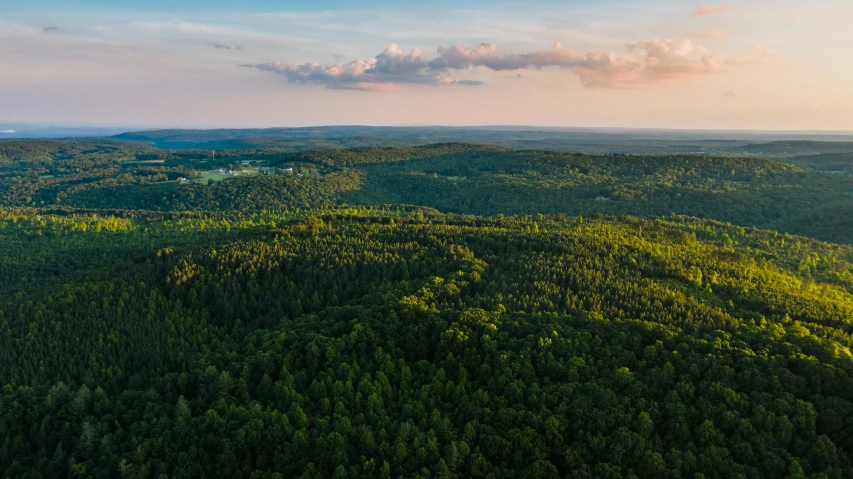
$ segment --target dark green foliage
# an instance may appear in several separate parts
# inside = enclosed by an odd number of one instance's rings
[[[296,207],[308,208],[337,204],[338,195],[343,192],[356,190],[360,187],[361,176],[357,171],[330,172],[324,176],[267,175],[243,176],[212,184],[178,183],[173,182],[155,185],[118,186],[80,192],[68,196],[63,203],[74,207],[93,208],[118,208],[169,211],[225,211],[242,210],[246,211],[279,210]]]
[[[164,151],[125,142],[0,142],[0,367],[0,477],[22,477],[419,477],[629,477],[672,478],[853,477],[853,245],[851,177],[756,158],[593,156],[457,144],[301,152],[255,150],[209,155],[200,151]],[[262,166],[293,167],[294,171],[179,182],[218,167],[254,169]],[[839,242],[755,229],[752,224]]]
[[[853,173],[853,153],[825,153],[821,154],[800,156],[786,159],[785,161],[806,168],[829,174]]]
[[[717,156],[756,156],[782,158],[798,155],[853,152],[853,136],[842,134],[711,131],[644,130],[572,129],[525,127],[382,127],[360,126],[322,126],[318,127],[292,128],[140,131],[120,134],[113,138],[141,142],[162,148],[192,148],[205,150],[273,148],[287,149],[291,151],[334,148],[350,148],[376,146],[412,146],[445,142],[485,143],[523,150],[549,150],[595,154],[625,153],[651,155],[692,154],[699,153]]]
[[[333,167],[350,167],[377,164],[407,162],[423,159],[428,159],[438,162],[448,162],[462,166],[475,159],[490,158],[490,154],[508,152],[512,150],[490,145],[476,145],[456,143],[447,143],[416,147],[370,148],[352,149],[316,150],[291,155],[283,159],[284,162],[304,162]]]
[[[126,142],[103,140],[14,140],[12,141],[0,141],[0,166],[4,169],[18,169],[22,167],[33,167],[42,166],[46,168],[50,168],[60,164],[82,167],[136,159],[137,154],[150,154],[157,151],[153,148]]]
[[[0,464],[6,476],[257,477],[562,477],[566,476],[721,477],[849,476],[853,403],[850,320],[853,315],[853,248],[692,219],[580,218],[545,216],[488,220],[441,215],[419,209],[349,210],[310,215],[120,217],[7,215],[0,227],[5,255],[0,267],[47,286],[3,295],[1,326]],[[74,260],[74,270],[39,266],[46,253]],[[113,251],[100,257],[84,251]]]
[[[853,243],[853,229],[846,225],[845,205],[853,204],[853,180],[848,173],[825,173],[760,158],[716,158],[701,156],[598,156],[542,151],[515,151],[488,145],[452,144],[406,147],[319,150],[292,153],[277,148],[220,152],[213,162],[212,152],[158,150],[127,143],[73,143],[32,141],[3,143],[16,160],[0,166],[0,204],[8,206],[56,206],[167,211],[263,211],[351,204],[373,205],[408,204],[432,207],[445,212],[479,215],[557,213],[588,215],[596,212],[651,217],[681,214],[806,235],[837,242]],[[277,174],[233,177],[225,181],[176,181],[180,178],[194,178],[215,168],[236,169],[249,165],[250,173],[264,166],[278,168]],[[283,174],[283,167],[295,167],[293,174]]]
[[[340,195],[349,204],[401,203],[423,205],[449,212],[483,215],[551,213],[586,215],[597,212],[643,216],[664,216],[675,213],[797,233],[840,242],[853,242],[853,228],[847,227],[845,214],[832,215],[843,204],[853,202],[853,178],[847,175],[817,173],[770,160],[750,158],[711,158],[699,156],[650,157],[624,156],[594,156],[538,151],[483,152],[475,150],[462,159],[460,155],[431,157],[404,162],[388,162],[363,166],[365,178],[361,188]]]

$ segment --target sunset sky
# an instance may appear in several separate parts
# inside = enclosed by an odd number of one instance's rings
[[[853,27],[853,3],[848,0],[762,0],[707,4],[668,0],[543,1],[539,2],[437,1],[412,3],[376,1],[128,1],[78,0],[72,1],[0,0],[0,122],[33,122],[72,125],[162,127],[249,127],[339,124],[406,125],[536,125],[545,126],[853,130]]]

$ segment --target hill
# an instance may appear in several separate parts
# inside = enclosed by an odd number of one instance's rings
[[[817,160],[797,160],[803,167],[761,158],[710,157],[699,155],[643,156],[627,155],[590,155],[530,150],[515,150],[492,145],[449,143],[410,147],[380,147],[299,151],[272,149],[222,151],[214,157],[211,152],[192,150],[169,151],[116,141],[103,143],[63,142],[0,143],[0,204],[10,207],[59,207],[175,211],[256,211],[358,205],[410,204],[429,207],[445,212],[480,215],[556,214],[585,215],[600,213],[649,217],[687,215],[809,236],[835,242],[853,242],[853,231],[843,214],[835,214],[853,205],[853,179],[848,173],[830,174],[806,168]],[[255,174],[265,168],[275,168],[275,174]],[[241,170],[228,176],[215,170]]]
[[[0,472],[3,477],[384,477],[556,478],[561,477],[853,477],[853,180],[848,173],[825,173],[821,165],[846,164],[844,154],[792,157],[789,163],[753,157],[593,155],[460,143],[338,149],[260,148],[220,151],[164,150],[136,142],[88,139],[69,141],[0,141]]]
[[[444,142],[461,142],[498,145],[515,149],[551,150],[591,154],[641,154],[645,155],[704,154],[716,156],[757,156],[781,158],[797,155],[811,155],[823,153],[853,153],[853,134],[826,132],[770,132],[584,128],[543,128],[518,126],[494,127],[449,127],[431,126],[409,127],[331,126],[297,128],[186,130],[162,130],[129,132],[117,135],[116,139],[139,142],[166,149],[190,148],[211,150],[269,148],[283,148],[295,150],[326,148],[348,148],[378,146],[413,146]]]
[[[0,270],[5,278],[0,311],[0,468],[6,477],[89,475],[99,476],[246,477],[560,477],[564,476],[713,477],[849,476],[851,469],[851,318],[853,314],[853,248],[689,218],[657,219],[546,216],[481,219],[442,215],[432,210],[387,208],[294,212],[287,215],[117,214],[36,215],[32,212],[6,213],[0,222]]]

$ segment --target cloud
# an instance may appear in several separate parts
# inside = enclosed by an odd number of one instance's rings
[[[727,90],[723,92],[723,96],[729,98],[738,98],[740,97],[740,93],[738,91],[734,90]]]
[[[16,132],[16,130],[2,130],[1,132],[0,130],[0,134],[15,134]]]
[[[334,58],[336,62],[338,62],[342,61],[345,56],[346,55],[340,54],[334,54],[333,57]]]
[[[466,45],[456,45],[452,46],[440,45],[437,49],[438,57],[429,62],[429,67],[434,70],[451,69],[464,69],[476,65],[484,65],[488,62],[500,59],[497,48],[494,44],[488,44],[482,43],[472,50]]]
[[[730,12],[734,8],[726,6],[718,6],[704,5],[697,8],[692,14],[692,16],[700,16],[715,15]]]
[[[393,43],[376,57],[371,70],[373,74],[394,76],[399,75],[407,75],[416,74],[427,68],[427,61],[423,59],[422,52],[416,48],[412,49],[410,53],[404,54],[403,49]]]
[[[59,30],[59,27],[52,25],[48,26],[43,27],[43,32],[54,32]]]
[[[374,91],[378,90],[385,91],[393,88],[388,85],[411,84],[446,84],[451,82],[450,78],[438,72],[431,71],[420,50],[414,48],[407,54],[398,46],[393,43],[375,58],[364,60],[358,60],[345,64],[340,62],[334,65],[322,65],[318,63],[308,63],[302,64],[269,62],[254,66],[259,69],[280,74],[291,82],[305,84],[320,84],[332,89],[350,89]]]
[[[685,32],[688,37],[705,39],[710,40],[718,39],[723,38],[728,36],[729,32],[722,30],[716,30],[705,32],[698,32],[689,30]]]
[[[374,85],[426,84],[430,85],[455,84],[475,86],[483,83],[475,80],[453,80],[451,76],[454,72],[478,68],[496,71],[513,71],[550,68],[567,70],[575,74],[586,88],[625,88],[646,85],[723,71],[726,65],[738,65],[754,61],[764,55],[763,50],[751,51],[746,57],[726,59],[689,40],[654,40],[626,44],[623,51],[618,53],[605,51],[585,52],[564,48],[558,41],[551,49],[519,54],[502,54],[496,45],[483,43],[473,48],[466,45],[438,46],[435,58],[427,59],[417,47],[407,53],[394,43],[374,58],[330,65],[315,63],[281,63],[271,62],[255,65],[254,68],[280,74],[291,82],[305,84],[319,84],[334,89],[384,90]]]
[[[469,86],[478,86],[483,84],[483,82],[482,81],[474,80],[462,79],[464,80],[456,80],[451,82],[451,84],[455,84]]]
[[[232,50],[232,47],[234,50],[241,51],[245,49],[240,45],[234,45],[233,47],[230,45],[220,43],[216,43],[212,46],[217,49],[228,50]]]
[[[473,50],[464,45],[451,47],[441,46],[437,49],[439,57],[429,63],[432,69],[463,69],[480,66],[497,71],[537,69],[552,67],[570,70],[579,76],[584,85],[591,88],[598,87],[620,88],[690,75],[712,73],[720,70],[722,62],[720,58],[688,40],[677,42],[670,40],[652,40],[625,45],[625,53],[619,54],[605,51],[585,53],[565,48],[557,41],[552,49],[521,54],[500,55],[494,44],[482,44]]]

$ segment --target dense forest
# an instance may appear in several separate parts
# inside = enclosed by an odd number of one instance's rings
[[[596,156],[462,144],[300,151],[262,149],[213,153],[193,150],[167,151],[127,141],[0,141],[0,477],[281,477],[470,477],[853,478],[853,191],[848,173],[829,173],[804,163],[696,156]]]
[[[201,130],[179,129],[128,132],[116,135],[115,139],[134,141],[166,149],[191,148],[208,150],[274,148],[287,148],[295,150],[381,146],[413,146],[446,142],[458,142],[496,145],[523,150],[548,150],[594,154],[612,154],[617,153],[650,155],[703,154],[718,156],[751,156],[781,158],[804,155],[853,153],[853,135],[837,132],[780,132],[691,130],[617,129],[579,128],[575,129],[502,126],[488,127],[449,127],[431,126],[409,127],[365,126],[319,126],[298,128],[224,129]]]
[[[223,151],[161,150],[132,142],[110,141],[49,142],[35,140],[0,143],[0,205],[10,207],[55,207],[125,209],[168,212],[185,211],[274,211],[290,208],[324,208],[352,205],[372,206],[398,204],[426,206],[445,212],[486,216],[537,214],[588,215],[598,213],[644,217],[687,215],[813,237],[827,241],[853,243],[853,229],[846,211],[853,209],[853,178],[849,173],[850,157],[840,154],[793,157],[784,162],[752,157],[593,155],[535,150],[514,150],[496,146],[450,143],[411,147],[380,147],[294,151],[279,148]],[[220,169],[241,170],[224,181],[206,179],[206,173]],[[256,174],[264,168],[273,169],[276,174]]]

